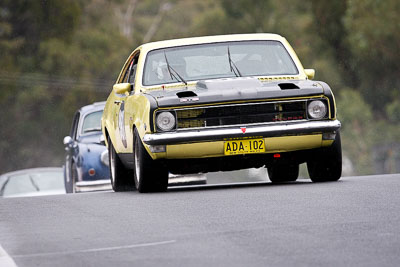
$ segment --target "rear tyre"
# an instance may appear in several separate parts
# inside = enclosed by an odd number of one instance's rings
[[[112,187],[115,192],[134,191],[135,187],[133,179],[133,171],[125,167],[118,156],[115,150],[109,137],[108,138],[108,144],[109,160],[110,172],[110,176]]]
[[[277,164],[268,168],[268,175],[271,182],[275,183],[279,183],[292,182],[297,180],[299,173],[299,165],[297,164]]]
[[[333,143],[330,147],[325,147],[318,150],[315,153],[312,157],[307,163],[308,172],[310,177],[313,182],[323,182],[336,181],[340,179],[342,171],[342,157],[341,142],[340,131],[336,135],[335,141]]]
[[[134,143],[134,166],[135,164],[134,172],[135,182],[137,190],[142,193],[149,192],[159,192],[166,191],[168,186],[168,172],[166,168],[158,161],[152,159],[144,147],[142,143],[138,133],[135,128]]]

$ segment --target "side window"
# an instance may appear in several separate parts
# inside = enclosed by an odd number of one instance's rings
[[[76,140],[77,136],[77,131],[80,115],[80,114],[81,113],[77,112],[74,117],[71,129],[70,135],[73,140]]]
[[[124,75],[124,77],[122,81],[120,82],[125,83],[129,83],[134,84],[135,80],[135,78],[137,66],[139,54],[138,54],[136,55],[135,55],[129,64],[129,65]]]
[[[128,82],[134,84],[135,80],[136,71],[137,67],[137,62],[133,61],[132,62],[130,68],[128,79]]]

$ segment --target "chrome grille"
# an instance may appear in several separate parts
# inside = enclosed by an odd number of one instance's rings
[[[221,126],[240,125],[284,121],[301,120],[306,118],[306,101],[294,101],[290,102],[272,102],[260,103],[214,106],[197,108],[185,109],[176,109],[178,125],[178,129]]]

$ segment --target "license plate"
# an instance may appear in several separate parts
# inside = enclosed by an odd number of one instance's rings
[[[245,140],[241,140],[227,141],[224,144],[224,154],[227,155],[248,154],[265,152],[265,144],[263,139],[249,139]]]

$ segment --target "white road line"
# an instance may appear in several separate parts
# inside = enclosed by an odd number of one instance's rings
[[[163,245],[173,243],[177,241],[175,240],[168,240],[170,241],[165,241],[149,243],[136,244],[132,245],[122,246],[111,247],[101,248],[88,249],[84,250],[66,251],[58,252],[40,253],[32,254],[17,255],[13,255],[14,259],[15,258],[38,257],[45,256],[64,255],[82,253],[98,252],[105,251],[110,251],[114,250],[127,249],[152,246]],[[0,266],[4,266],[2,265],[0,264]]]
[[[0,266],[5,267],[17,267],[17,266],[14,261],[7,253],[0,244]]]

